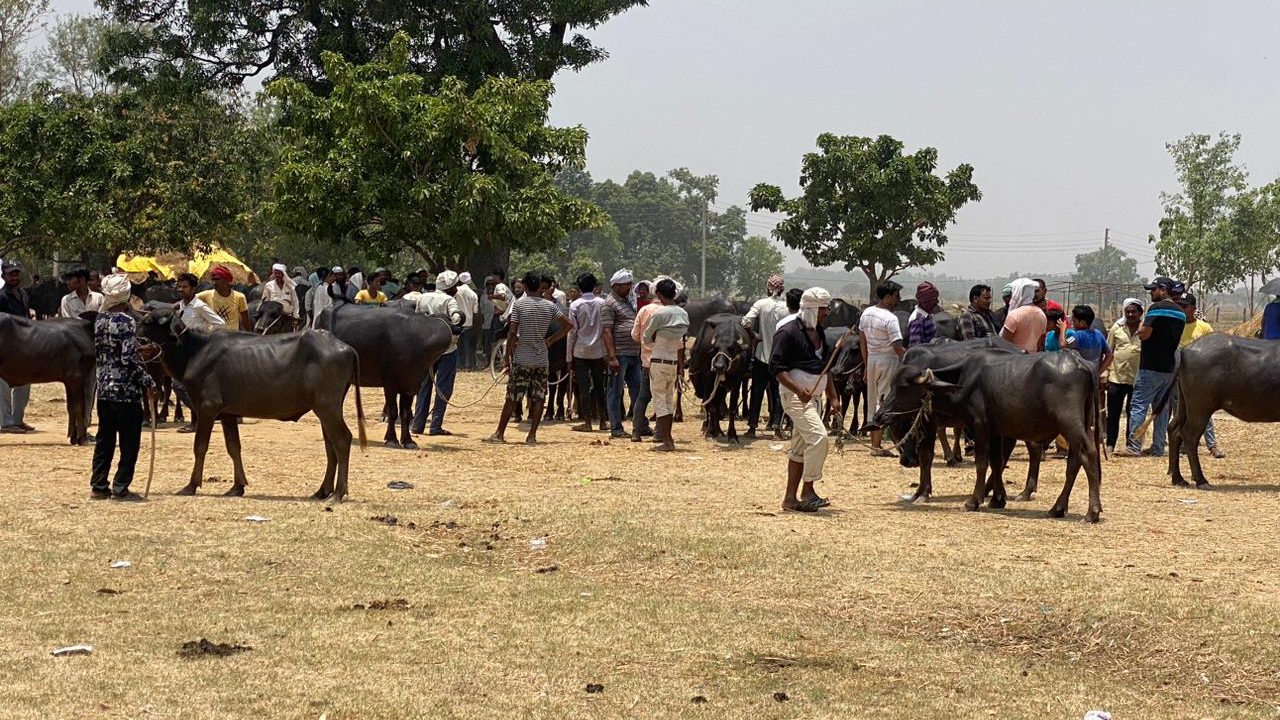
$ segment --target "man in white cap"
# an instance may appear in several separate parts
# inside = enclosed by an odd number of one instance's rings
[[[470,272],[459,272],[456,297],[461,311],[464,317],[461,334],[459,338],[459,351],[461,355],[459,363],[460,368],[464,370],[476,370],[476,345],[482,319],[480,315],[479,296],[471,286],[472,277]]]
[[[642,380],[641,351],[640,345],[632,339],[632,333],[638,312],[632,303],[631,294],[634,278],[630,270],[625,268],[615,272],[610,281],[611,292],[605,300],[601,310],[602,335],[606,353],[606,361],[610,377],[606,402],[612,438],[628,437],[622,426],[624,408],[622,399],[624,384],[633,406],[637,403]]]
[[[443,428],[443,421],[448,402],[453,392],[458,366],[457,348],[458,336],[464,321],[464,315],[456,298],[458,274],[448,269],[436,275],[435,290],[422,294],[417,303],[417,312],[438,317],[446,321],[453,331],[453,337],[449,347],[437,362],[432,372],[424,381],[419,391],[411,430],[416,434],[422,434],[426,428],[428,406],[431,402],[433,390],[436,390],[435,404],[431,409],[431,425],[427,434],[431,436],[445,436],[453,434]]]
[[[747,438],[756,437],[763,402],[766,392],[768,397],[768,428],[777,432],[781,430],[781,411],[778,385],[768,369],[772,351],[772,342],[780,320],[789,313],[784,297],[784,280],[781,275],[775,274],[769,277],[766,284],[766,296],[755,302],[741,322],[752,336],[755,343],[752,364],[752,373],[748,415]]]
[[[839,403],[832,377],[824,371],[833,349],[826,339],[824,325],[829,312],[831,296],[824,288],[815,287],[803,292],[799,317],[779,331],[773,340],[769,369],[780,385],[780,393],[784,410],[793,423],[793,434],[788,456],[787,482],[782,508],[789,511],[814,512],[830,503],[816,494],[813,485],[822,479],[825,460],[828,452],[828,434],[819,409],[819,398],[825,391],[829,404]]]
[[[283,307],[283,314],[291,318],[296,322],[300,316],[296,291],[296,282],[286,274],[287,268],[283,263],[277,263],[272,266],[272,271],[267,281],[263,286],[261,298],[262,302],[277,302]]]
[[[103,279],[103,312],[95,319],[94,332],[97,388],[98,435],[93,455],[91,479],[91,498],[137,501],[143,498],[129,489],[139,451],[144,414],[142,405],[143,389],[154,394],[155,382],[138,359],[135,321],[129,313],[130,283],[128,276],[119,272]],[[120,449],[120,457],[113,482],[108,485],[108,475],[117,444]]]

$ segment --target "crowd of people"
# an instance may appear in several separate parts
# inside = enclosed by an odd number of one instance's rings
[[[484,441],[504,444],[509,423],[528,409],[527,444],[535,444],[551,387],[574,378],[580,432],[604,432],[639,443],[653,437],[654,451],[673,451],[678,382],[684,374],[690,317],[676,301],[682,289],[671,277],[637,280],[627,268],[616,271],[605,287],[593,273],[583,274],[565,291],[553,276],[530,272],[508,284],[505,271],[496,268],[475,288],[469,272],[410,273],[400,285],[383,267],[365,275],[359,268],[317,268],[313,273],[275,263],[261,287],[261,299],[278,303],[295,327],[312,327],[325,309],[343,301],[364,306],[390,304],[445,320],[454,330],[453,341],[418,394],[411,427],[415,434],[450,435],[443,423],[458,371],[484,368],[493,349],[505,337],[506,396],[495,432]],[[1197,312],[1197,299],[1172,278],[1158,277],[1145,286],[1151,300],[1125,299],[1122,316],[1103,331],[1096,329],[1094,309],[1084,304],[1067,311],[1048,297],[1044,280],[1020,278],[1001,288],[1002,307],[995,308],[991,286],[975,284],[953,334],[961,339],[1001,338],[1029,353],[1075,351],[1096,369],[1107,409],[1106,445],[1119,455],[1163,455],[1171,404],[1160,401],[1175,391],[1174,374],[1177,349],[1214,330]],[[786,289],[783,277],[775,274],[741,321],[752,339],[747,438],[756,436],[763,418],[767,431],[780,432],[786,418],[793,427],[783,508],[809,512],[830,504],[814,490],[823,473],[829,439],[819,400],[839,403],[828,370],[834,348],[825,333],[832,297],[824,288]],[[127,274],[100,274],[82,269],[69,272],[59,314],[69,318],[97,312],[94,329],[98,426],[91,484],[93,497],[137,499],[129,489],[143,420],[141,399],[154,385],[139,360],[134,321],[136,306]],[[856,327],[871,417],[883,402],[907,348],[943,337],[939,292],[931,282],[919,283],[905,332],[895,312],[902,300],[903,286],[887,280],[875,288],[876,302],[862,310]],[[229,269],[219,266],[210,271],[211,288],[200,290],[200,280],[187,272],[176,277],[176,309],[185,327],[206,332],[250,330],[249,304]],[[30,389],[0,383],[1,433],[32,432],[23,415]],[[1,270],[0,312],[30,316],[19,267],[6,263]],[[1144,451],[1134,433],[1154,407],[1161,407],[1151,446]],[[874,455],[891,455],[878,429],[869,438]],[[1205,439],[1214,457],[1224,457],[1211,423]],[[117,445],[121,456],[113,483],[107,484],[107,473]],[[180,400],[189,401],[180,382],[174,382]],[[1121,416],[1128,420],[1119,450]],[[551,367],[573,369],[553,378]]]

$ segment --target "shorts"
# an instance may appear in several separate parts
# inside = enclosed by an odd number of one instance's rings
[[[544,366],[522,366],[513,364],[511,368],[506,397],[510,401],[518,403],[526,397],[533,403],[545,402],[548,391],[548,368]]]

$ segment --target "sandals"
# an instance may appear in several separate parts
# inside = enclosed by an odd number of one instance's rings
[[[874,448],[870,451],[871,457],[886,457],[891,458],[896,457],[891,451],[883,448]]]
[[[811,498],[801,501],[795,508],[783,508],[783,512],[789,512],[812,513],[816,512],[821,508],[829,505],[829,502],[822,498]]]

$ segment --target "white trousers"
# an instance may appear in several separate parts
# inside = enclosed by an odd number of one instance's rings
[[[784,411],[792,421],[793,425],[792,439],[788,454],[788,460],[804,464],[802,481],[808,483],[818,482],[822,479],[823,469],[829,446],[829,437],[822,419],[817,395],[808,404],[802,404],[795,393],[783,386],[780,391]]]
[[[650,368],[650,381],[653,407],[656,418],[675,414],[675,389],[677,377],[677,366],[672,364],[652,362]]]
[[[868,412],[867,417],[874,417],[892,386],[899,364],[899,357],[894,353],[887,354],[869,354],[867,362],[866,373]]]

